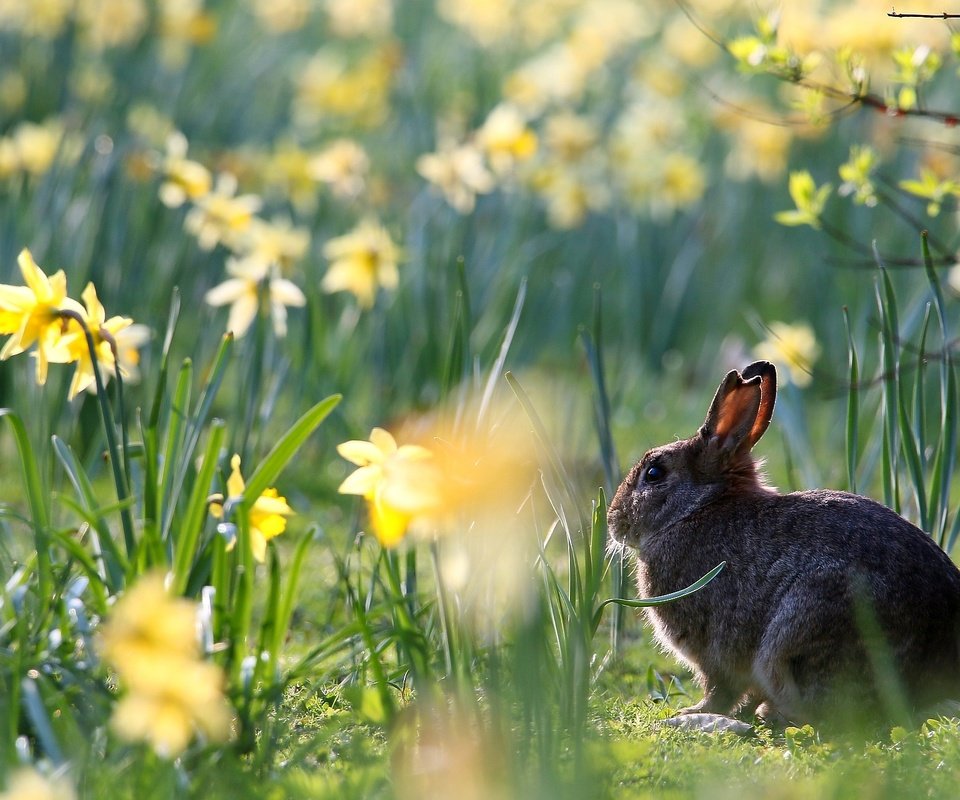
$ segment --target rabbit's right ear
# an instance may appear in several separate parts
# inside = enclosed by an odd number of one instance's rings
[[[764,375],[753,368],[757,366],[753,364],[744,371],[750,376],[746,381],[736,369],[729,372],[719,387],[700,432],[702,436],[718,446],[722,452],[731,454],[743,449],[748,453],[766,429],[773,409],[773,397],[766,403],[763,390]]]

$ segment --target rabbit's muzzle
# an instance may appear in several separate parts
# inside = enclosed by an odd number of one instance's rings
[[[608,530],[612,539],[618,543],[630,546],[636,546],[639,540],[640,531],[637,522],[637,511],[635,507],[637,500],[635,494],[639,472],[637,464],[631,471],[620,485],[608,509],[607,516]]]

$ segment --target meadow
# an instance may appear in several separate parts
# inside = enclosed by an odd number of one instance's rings
[[[345,797],[954,797],[960,773],[960,722],[947,716],[889,726],[852,741],[804,726],[773,730],[758,722],[751,737],[677,730],[661,723],[700,692],[682,667],[657,651],[641,618],[628,560],[607,548],[606,505],[626,470],[650,446],[694,433],[721,376],[760,357],[776,363],[782,380],[773,426],[758,449],[773,483],[785,491],[826,485],[868,494],[905,515],[953,555],[960,534],[957,376],[960,27],[928,0],[895,10],[873,0],[824,0],[778,8],[713,0],[0,0],[0,685],[0,798]]]

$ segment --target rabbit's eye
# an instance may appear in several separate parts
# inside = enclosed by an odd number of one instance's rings
[[[666,471],[660,464],[651,464],[643,471],[643,481],[646,483],[655,483],[661,481],[666,475]]]

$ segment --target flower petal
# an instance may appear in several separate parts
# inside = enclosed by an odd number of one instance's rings
[[[371,464],[378,464],[382,462],[384,458],[384,452],[371,441],[353,440],[341,443],[337,447],[337,452],[345,459],[360,466],[365,466]]]
[[[384,455],[390,455],[396,452],[398,448],[394,437],[386,430],[380,427],[376,427],[372,429],[370,436],[370,442],[374,444]]]
[[[240,297],[232,304],[227,324],[227,330],[232,332],[236,338],[240,338],[245,334],[256,317],[258,309],[258,298],[256,294],[251,294]]]
[[[234,303],[245,294],[256,294],[256,288],[247,280],[240,278],[230,278],[209,290],[204,296],[205,302],[212,306],[220,306]]]
[[[345,479],[338,488],[338,493],[365,496],[370,496],[375,490],[382,477],[382,470],[377,464],[368,466],[361,466]]]

